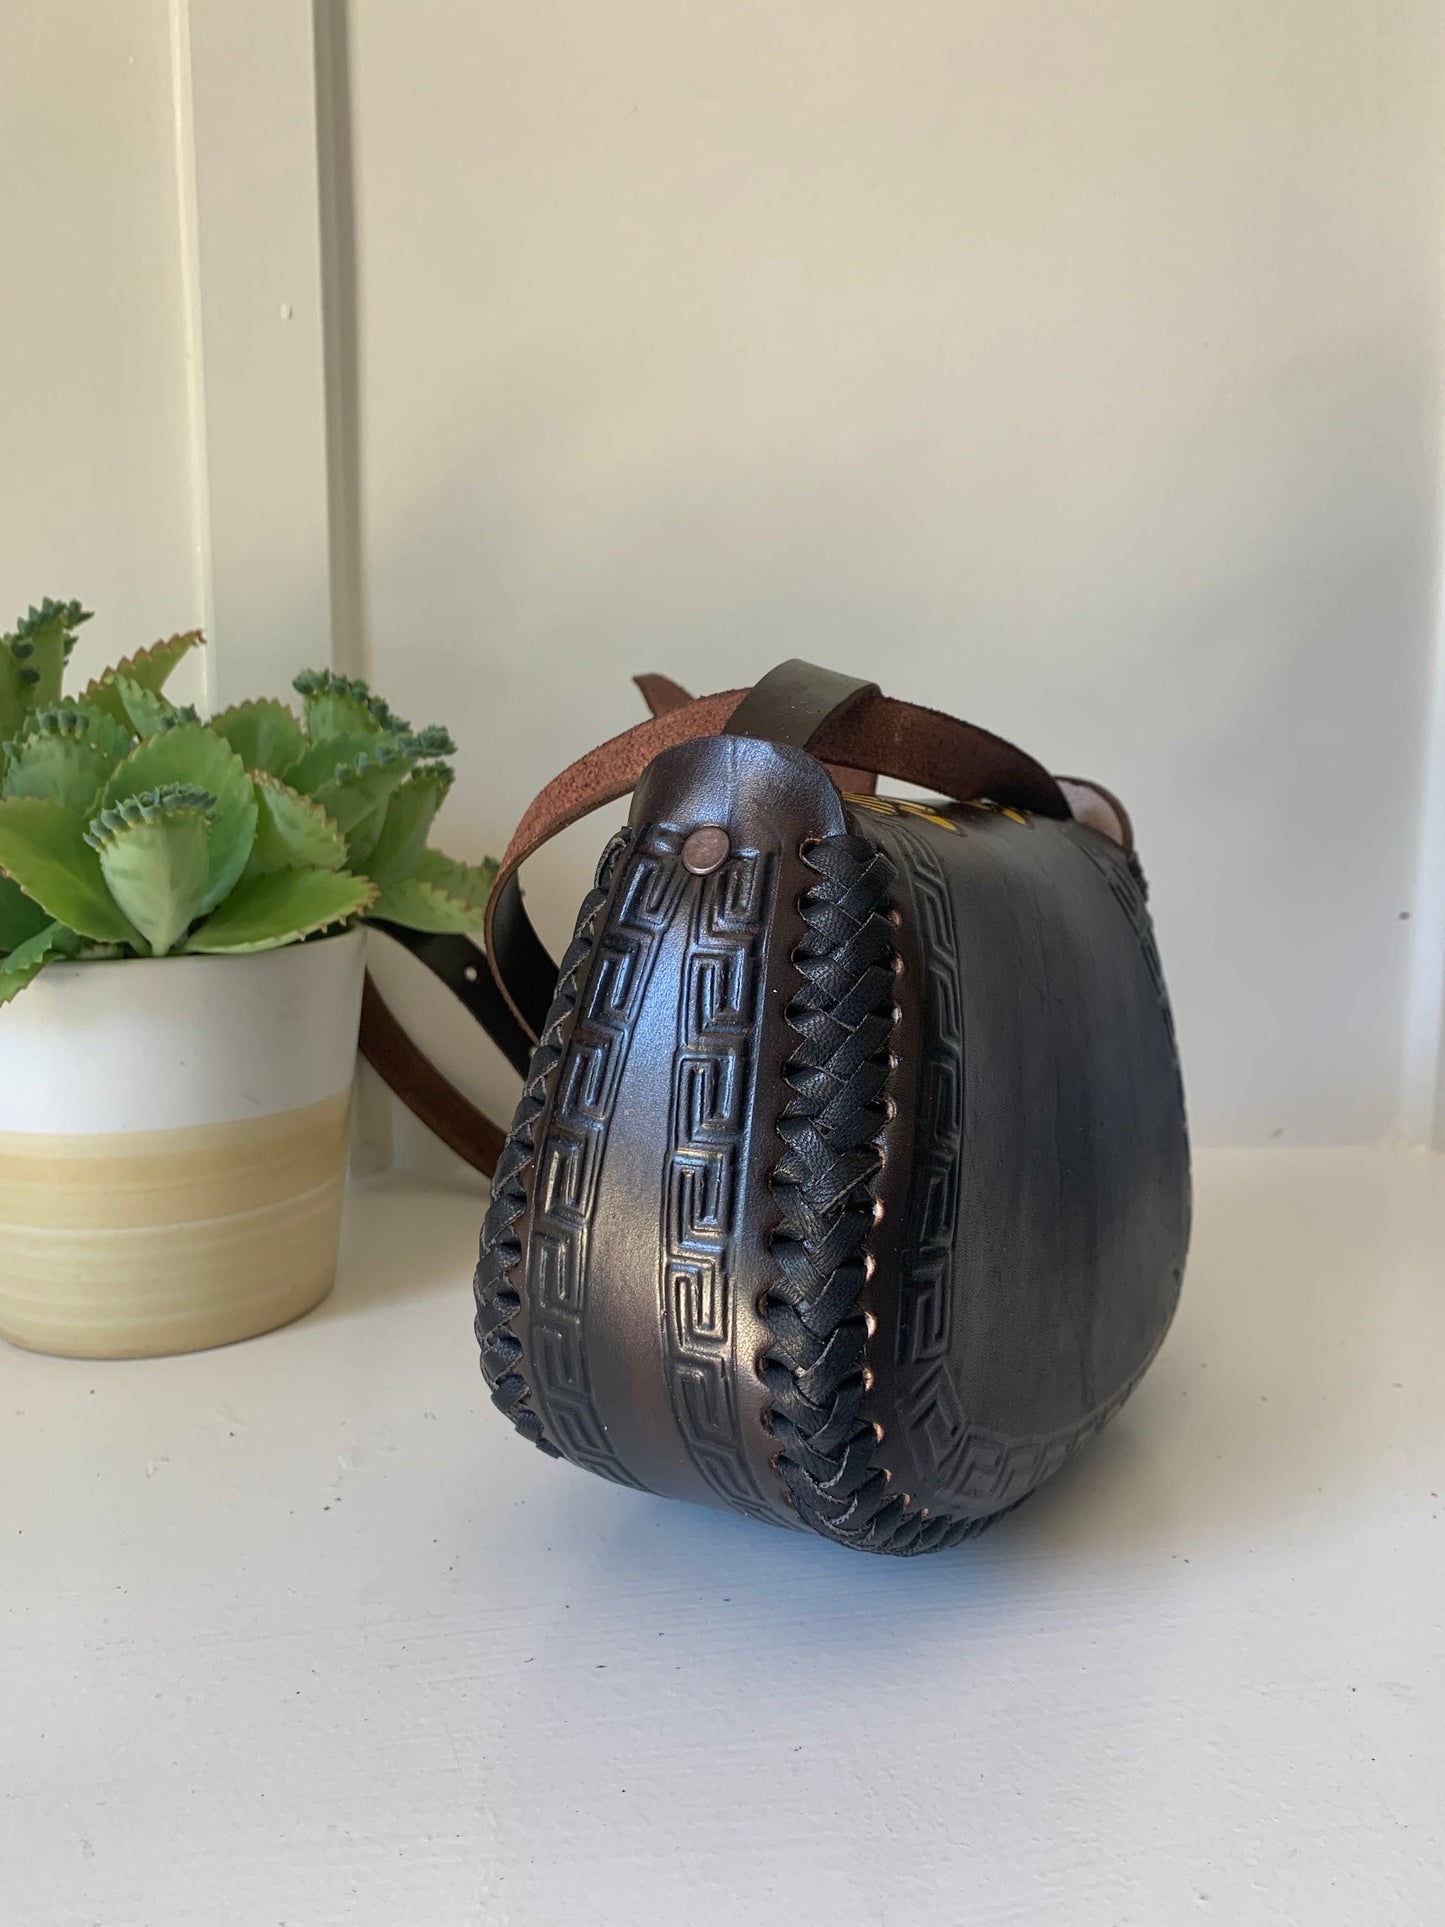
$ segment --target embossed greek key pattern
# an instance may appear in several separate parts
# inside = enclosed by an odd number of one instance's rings
[[[919,1229],[902,1280],[897,1359],[921,1370],[901,1376],[898,1416],[913,1439],[917,1463],[938,1468],[933,1483],[943,1507],[986,1507],[991,1516],[1007,1509],[1053,1474],[1108,1422],[1128,1398],[1144,1368],[1098,1410],[1053,1434],[1017,1437],[969,1422],[950,1365],[954,1270],[962,1200],[965,1046],[959,1000],[961,962],[952,905],[942,867],[928,839],[904,815],[889,826],[908,846],[910,879],[925,971],[925,1048],[918,1135],[919,1151],[910,1189],[910,1220]],[[1157,950],[1138,891],[1121,866],[1100,858],[1082,842],[1132,922],[1167,1014]]]
[[[763,949],[774,890],[774,859],[743,852],[695,886],[695,899],[684,960],[672,1085],[669,1151],[663,1174],[664,1252],[660,1278],[664,1365],[674,1420],[694,1467],[723,1502],[761,1519],[773,1517],[752,1477],[741,1443],[734,1385],[734,1298],[731,1268],[755,1077],[755,1029],[761,992]]]
[[[905,815],[891,826],[911,854],[908,870],[924,971],[924,1049],[916,1139],[920,1147],[910,1184],[909,1222],[916,1230],[902,1283],[896,1357],[917,1364],[945,1360],[952,1341],[953,1280],[958,1226],[964,1119],[964,1042],[960,1001],[959,954],[952,904],[942,866],[927,837],[914,830]]]
[[[661,941],[689,878],[677,858],[680,839],[674,831],[649,830],[627,855],[611,912],[598,940],[537,1161],[527,1253],[526,1294],[533,1402],[541,1409],[547,1433],[572,1461],[630,1487],[640,1485],[617,1457],[600,1420],[587,1367],[583,1328],[589,1277],[589,1244],[604,1147],[622,1074],[630,1030],[636,1020]]]
[[[1177,1059],[1177,1044],[1171,1008],[1159,952],[1143,889],[1128,865],[1086,834],[1073,838],[1075,847],[1081,851],[1105,880],[1112,894],[1131,925],[1157,996],[1171,1046]]]
[[[964,1504],[988,1507],[990,1514],[1005,1510],[1057,1472],[1074,1453],[1101,1431],[1127,1400],[1152,1358],[1103,1407],[1053,1434],[1019,1437],[967,1423],[945,1361],[937,1361],[899,1403],[899,1419],[921,1441],[915,1449],[934,1455],[937,1464],[936,1485],[949,1508]]]

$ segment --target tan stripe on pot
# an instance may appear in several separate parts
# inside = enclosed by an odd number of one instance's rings
[[[13,1342],[39,1350],[94,1357],[144,1356],[228,1343],[297,1318],[325,1297],[334,1279],[345,1175],[339,1173],[316,1188],[258,1209],[206,1221],[123,1229],[6,1228],[0,1235],[0,1331]]]
[[[35,1134],[0,1132],[0,1276],[10,1270],[13,1235],[17,1229],[112,1230],[199,1223],[280,1203],[312,1190],[334,1177],[346,1154],[350,1090],[316,1103],[261,1119],[169,1129],[103,1134]]]

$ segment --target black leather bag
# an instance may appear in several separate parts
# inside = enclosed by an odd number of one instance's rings
[[[870,1551],[907,1555],[955,1544],[999,1518],[1049,1477],[1117,1411],[1159,1348],[1178,1298],[1190,1218],[1184,1105],[1169,1008],[1127,818],[1107,792],[1050,776],[1029,756],[981,730],[880,696],[875,687],[790,662],[747,691],[691,702],[660,680],[651,694],[663,713],[574,766],[528,812],[493,896],[488,953],[518,1026],[540,1038],[496,1172],[476,1276],[477,1334],[493,1399],[532,1444],[624,1485],[714,1504]],[[545,955],[522,910],[517,866],[555,827],[635,787],[629,824],[608,843],[559,971]],[[874,772],[935,788],[949,800],[924,805],[874,795]]]

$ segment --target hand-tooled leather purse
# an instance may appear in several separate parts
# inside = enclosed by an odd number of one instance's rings
[[[1061,778],[984,730],[882,696],[874,686],[791,661],[747,690],[692,701],[662,679],[641,679],[658,715],[577,762],[537,797],[513,840],[491,901],[487,949],[507,1009],[492,1024],[519,1063],[521,1033],[538,1040],[496,1172],[476,1276],[477,1335],[494,1400],[530,1442],[625,1485],[720,1505],[869,1551],[910,1554],[958,1543],[1018,1504],[1115,1414],[1159,1348],[1179,1295],[1191,1207],[1183,1098],[1167,997],[1125,812],[1105,791]],[[629,824],[608,843],[559,970],[546,955],[523,910],[517,868],[556,829],[633,790]],[[874,773],[935,789],[948,800],[927,805],[876,796]]]

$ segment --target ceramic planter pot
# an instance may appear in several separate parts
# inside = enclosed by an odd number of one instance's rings
[[[323,1299],[334,1284],[364,962],[364,933],[358,929],[332,939],[234,958],[188,957],[52,965],[0,1014],[0,1334],[27,1348],[75,1356],[126,1357],[187,1351],[243,1339],[294,1319]]]

